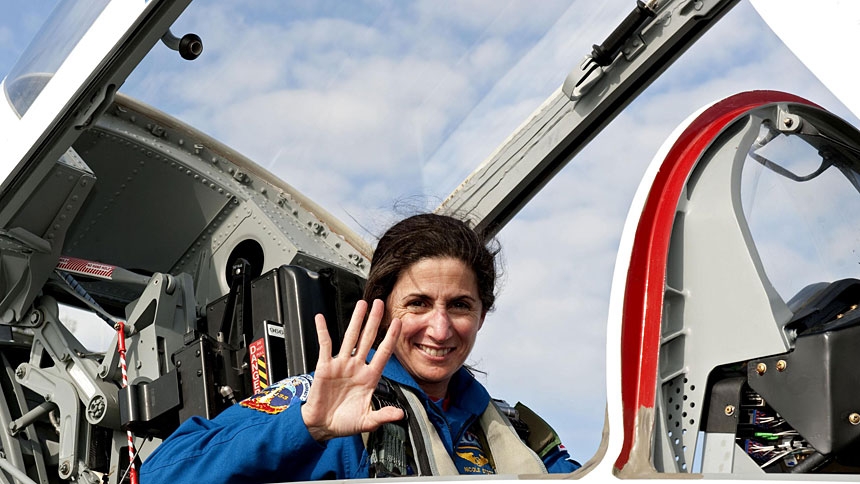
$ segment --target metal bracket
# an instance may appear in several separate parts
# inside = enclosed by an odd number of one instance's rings
[[[27,363],[22,363],[16,370],[16,380],[24,386],[43,396],[47,402],[52,402],[58,407],[60,415],[59,456],[59,476],[63,479],[68,479],[74,474],[78,467],[77,450],[81,407],[78,400],[78,393],[74,385],[65,379],[46,370],[35,367]]]
[[[587,55],[580,64],[579,68],[570,72],[563,83],[562,90],[568,97],[572,101],[577,101],[587,93],[603,76],[604,72],[603,68],[596,63],[591,55]]]
[[[181,389],[177,370],[174,370],[151,382],[143,382],[132,384],[120,390],[119,396],[121,417],[122,423],[135,433],[150,435],[158,435],[161,427],[160,422],[171,416],[168,412],[181,405]]]
[[[41,323],[33,328],[33,343],[31,348],[30,365],[40,369],[43,354],[47,353],[56,364],[51,370],[74,385],[86,410],[86,419],[89,423],[119,430],[119,408],[115,386],[98,378],[98,362],[80,355],[86,354],[86,350],[74,336],[59,322],[58,307],[56,301],[48,295],[40,299],[32,314],[40,314]]]
[[[174,370],[174,364],[170,356],[184,346],[184,335],[196,331],[196,301],[194,297],[193,281],[190,275],[185,273],[174,276],[156,273],[130,311],[127,327],[127,375],[130,384],[135,384],[140,377],[149,382],[154,381]],[[116,360],[111,357],[105,360],[110,367],[104,365],[100,370],[102,374],[108,374],[116,369]],[[111,352],[117,347],[112,346]]]
[[[782,108],[778,108],[778,117],[776,125],[780,132],[787,134],[792,133],[797,133],[803,126],[803,119],[798,115],[792,114]]]
[[[39,484],[49,483],[48,470],[45,464],[45,453],[35,428],[24,428],[22,436],[20,431],[14,440],[11,432],[0,435],[6,459],[19,468],[24,468],[23,457],[24,452],[34,457],[34,464]],[[4,427],[8,429],[12,425],[10,407],[15,404],[20,414],[29,407],[23,388],[16,380],[15,371],[6,355],[0,355],[0,362],[12,387],[9,393],[3,392],[3,399],[6,404],[3,419]]]

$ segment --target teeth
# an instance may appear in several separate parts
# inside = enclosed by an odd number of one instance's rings
[[[418,345],[419,349],[429,355],[435,357],[444,356],[451,352],[453,348],[436,349],[432,348],[422,345]]]

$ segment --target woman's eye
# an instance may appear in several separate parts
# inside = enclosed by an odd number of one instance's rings
[[[426,305],[424,301],[420,300],[412,300],[414,301],[410,301],[407,303],[407,307],[413,307],[418,308],[423,307]]]
[[[451,305],[452,309],[462,310],[463,311],[467,311],[471,310],[471,306],[468,302],[462,301],[456,301]]]

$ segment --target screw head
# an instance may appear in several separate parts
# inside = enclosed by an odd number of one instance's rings
[[[859,414],[855,412],[850,414],[848,418],[849,422],[852,425],[856,425],[860,424],[860,414]]]
[[[727,405],[724,410],[725,415],[728,416],[732,416],[735,412],[736,409],[735,406],[731,405]]]
[[[776,364],[776,367],[777,371],[781,372],[785,371],[785,370],[787,366],[787,362],[784,360],[778,360]]]
[[[767,370],[767,366],[765,363],[761,362],[756,365],[756,371],[759,375],[763,375]]]
[[[793,120],[790,118],[785,118],[783,122],[784,122],[785,126],[790,128],[793,124]]]

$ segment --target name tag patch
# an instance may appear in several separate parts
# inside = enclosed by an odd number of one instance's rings
[[[475,434],[470,431],[466,431],[455,449],[455,453],[454,462],[458,469],[460,474],[476,474],[483,475],[496,474],[486,454],[480,440]]]

